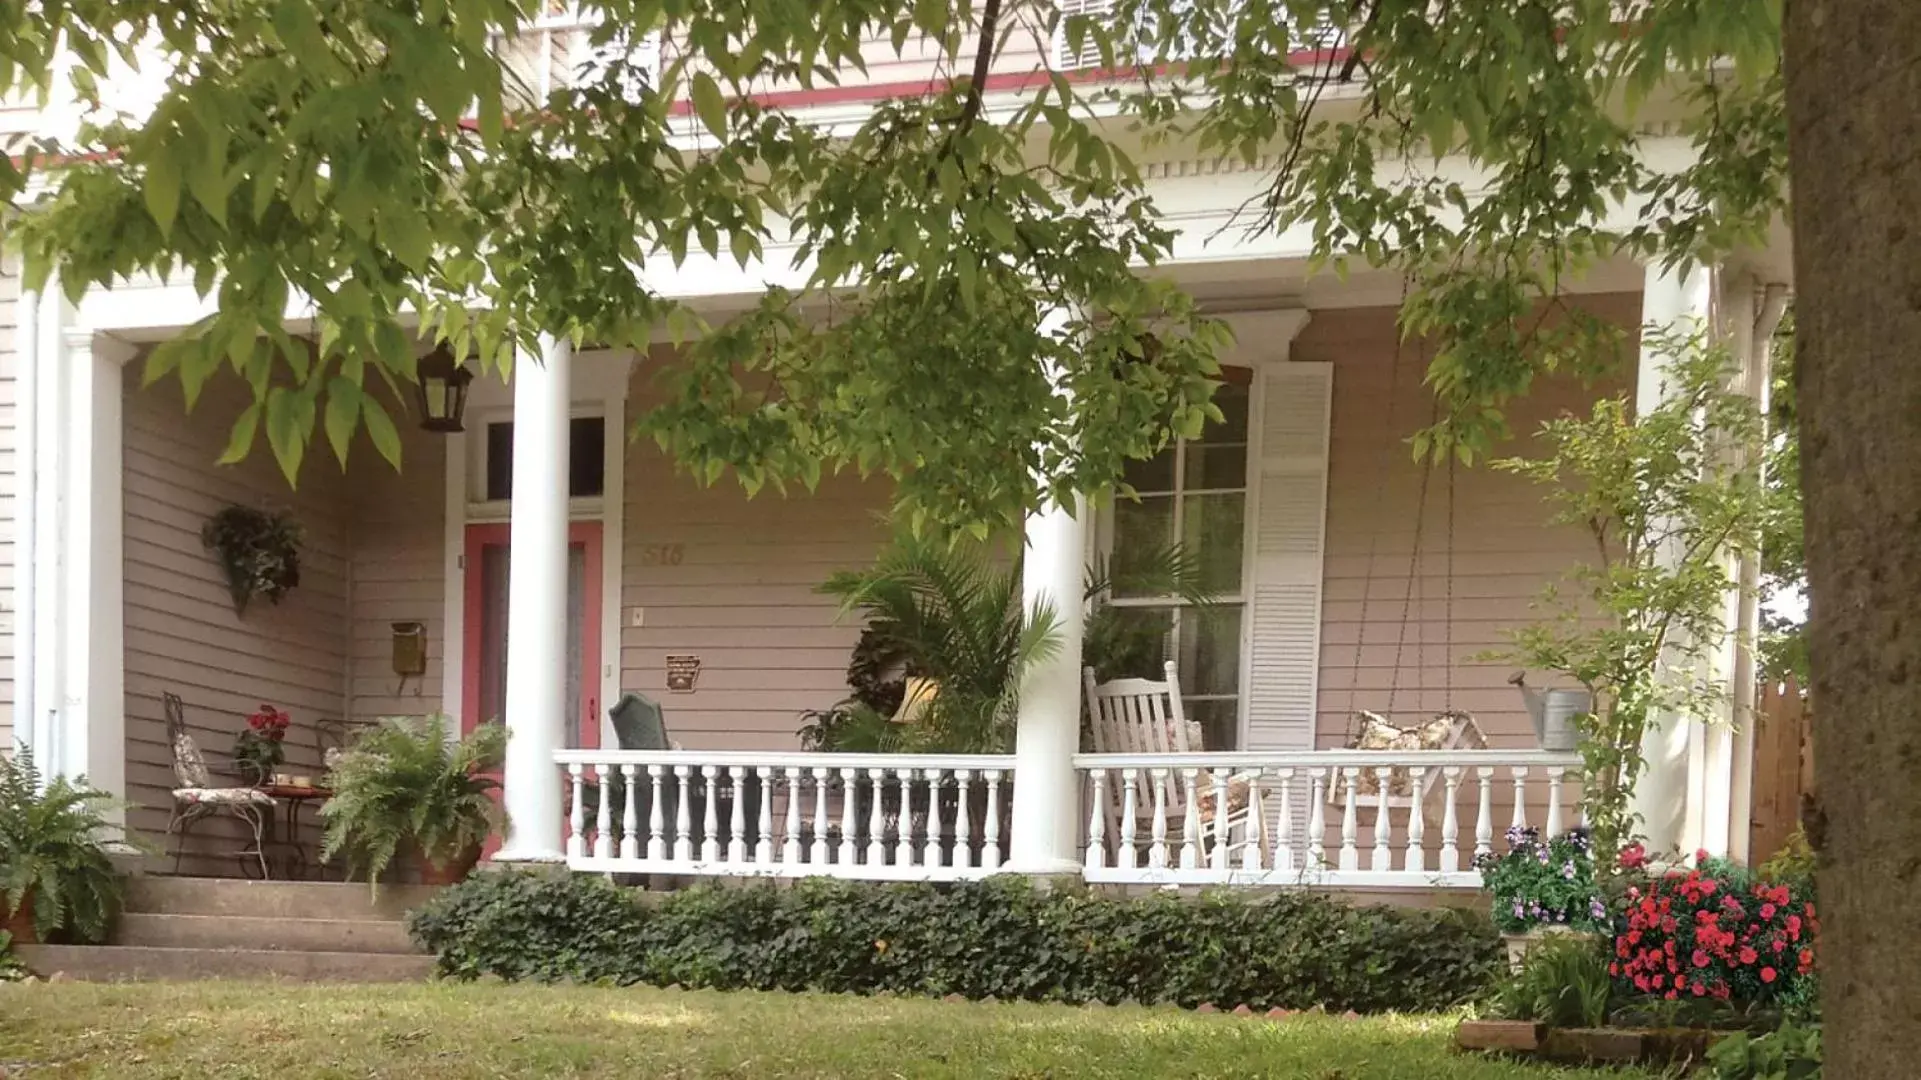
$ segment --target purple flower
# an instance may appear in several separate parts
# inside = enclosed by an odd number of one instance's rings
[[[1600,897],[1596,897],[1591,900],[1590,909],[1590,914],[1593,919],[1600,920],[1605,919],[1607,912],[1606,906]]]
[[[1521,918],[1525,916],[1525,909],[1522,902],[1516,901],[1513,906],[1513,913],[1515,918]]]
[[[1564,864],[1562,871],[1562,875],[1565,880],[1572,881],[1576,878],[1576,867],[1571,859]]]

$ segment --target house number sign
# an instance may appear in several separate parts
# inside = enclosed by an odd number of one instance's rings
[[[666,657],[666,676],[667,688],[670,692],[681,693],[694,693],[702,662],[699,655],[687,654],[671,654]]]

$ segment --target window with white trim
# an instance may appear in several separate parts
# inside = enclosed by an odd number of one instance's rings
[[[1097,20],[1112,24],[1117,0],[1055,0],[1059,18],[1055,27],[1051,50],[1055,70],[1069,70],[1102,66],[1100,50],[1092,32],[1083,34],[1078,50],[1071,45],[1070,22],[1077,17],[1091,23]],[[1289,36],[1291,50],[1327,50],[1340,48],[1346,39],[1343,31],[1329,22],[1325,15],[1313,25],[1297,28]],[[1115,42],[1117,51],[1130,40],[1134,43],[1134,56],[1115,55],[1116,64],[1156,61],[1152,14],[1137,9],[1134,30]],[[1182,27],[1182,41],[1169,50],[1166,60],[1194,59],[1200,47],[1188,27]],[[1227,13],[1228,25],[1212,27],[1205,40],[1220,42],[1233,40],[1233,23],[1240,16],[1236,5]]]
[[[1109,562],[1116,587],[1109,600],[1122,620],[1161,629],[1164,658],[1175,660],[1187,718],[1201,723],[1205,750],[1238,749],[1241,688],[1242,625],[1246,606],[1245,566],[1251,388],[1243,378],[1221,386],[1213,399],[1223,418],[1210,424],[1197,439],[1180,439],[1153,459],[1131,462],[1124,474],[1139,500],[1116,499],[1104,530]],[[1200,588],[1214,598],[1207,608],[1194,608],[1174,596],[1144,594],[1128,589],[1130,562],[1151,558],[1177,542],[1196,566]],[[1161,673],[1151,670],[1123,673],[1158,679]],[[1245,369],[1227,369],[1229,376],[1246,374]]]

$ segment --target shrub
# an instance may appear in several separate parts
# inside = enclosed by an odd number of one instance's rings
[[[1505,934],[1521,934],[1540,926],[1557,925],[1583,930],[1606,930],[1612,922],[1596,884],[1588,832],[1577,829],[1543,843],[1538,829],[1517,827],[1507,830],[1508,852],[1484,855],[1477,860],[1486,887],[1492,895],[1492,915],[1495,927]]]
[[[592,877],[486,873],[445,891],[409,920],[416,941],[439,957],[440,972],[453,977],[591,981],[737,989],[906,994],[1071,1002],[1126,1002],[1376,1011],[1437,1009],[1459,1004],[1480,992],[1500,963],[1500,944],[1486,921],[1452,912],[1353,906],[1299,892],[1254,900],[1214,895],[1195,902],[1164,894],[1129,900],[1078,890],[1038,890],[1018,877],[954,885],[872,884],[810,879],[791,886],[701,887],[659,896],[654,904]]]
[[[1610,970],[1626,988],[1671,1000],[1688,996],[1801,1011],[1810,1006],[1816,985],[1814,945],[1818,927],[1812,896],[1796,884],[1756,880],[1744,867],[1699,853],[1694,870],[1669,870],[1628,889],[1626,910],[1617,931]]]

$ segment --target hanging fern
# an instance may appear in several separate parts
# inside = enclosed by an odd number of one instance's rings
[[[227,578],[236,613],[243,613],[251,599],[259,595],[275,603],[300,582],[299,548],[302,534],[299,526],[288,513],[273,513],[237,504],[222,509],[207,521],[202,530],[203,544],[217,553]]]

